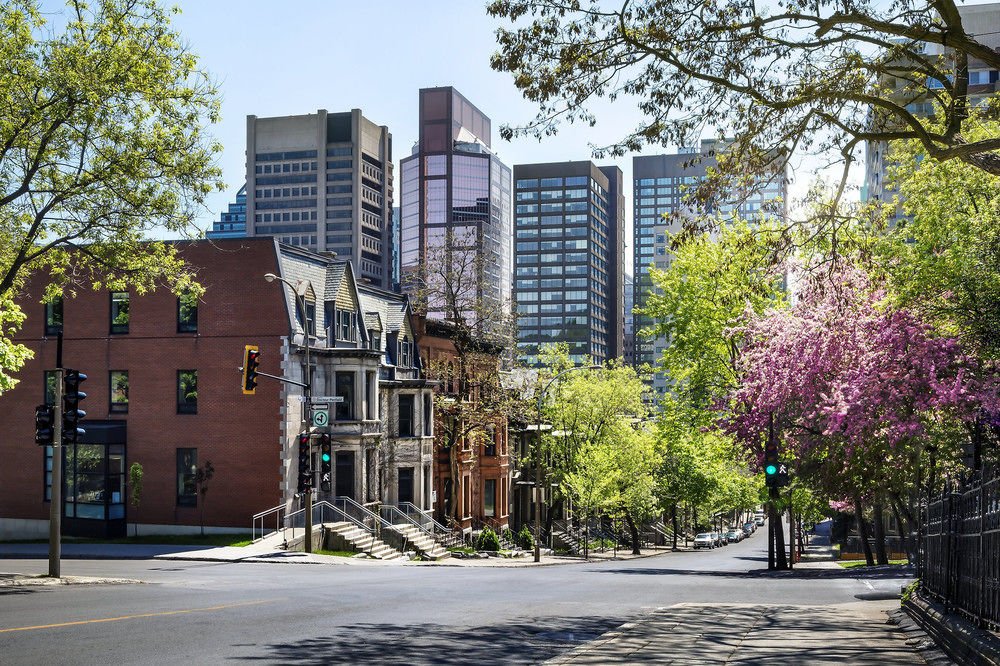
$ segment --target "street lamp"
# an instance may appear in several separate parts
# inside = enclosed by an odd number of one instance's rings
[[[570,372],[581,370],[598,370],[603,368],[599,365],[591,365],[589,366],[578,366],[569,368],[558,373],[550,379],[540,393],[538,402],[536,444],[535,483],[535,496],[534,500],[535,514],[534,545],[534,562],[540,562],[540,519],[541,497],[541,417],[542,407],[545,395],[551,385],[562,376]]]
[[[306,428],[304,432],[309,433],[309,427],[306,415],[311,403],[312,371],[310,361],[310,324],[305,304],[304,296],[312,288],[309,280],[300,280],[296,285],[287,279],[267,272],[263,277],[269,283],[277,280],[289,286],[295,295],[296,299],[296,304],[302,314],[304,335],[305,373],[304,391],[305,403],[301,415],[302,427]],[[305,494],[305,552],[312,553],[312,489],[310,485]],[[309,459],[311,468],[312,455],[311,443],[311,438],[309,447],[310,451]],[[289,343],[292,344],[292,337],[290,333]]]

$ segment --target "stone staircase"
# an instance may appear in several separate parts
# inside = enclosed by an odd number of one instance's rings
[[[561,521],[554,521],[552,528],[552,535],[555,541],[562,543],[571,552],[575,554],[582,554],[584,551],[584,546],[581,537]]]
[[[328,532],[327,542],[338,549],[353,550],[367,553],[377,559],[388,560],[403,559],[403,554],[350,522],[323,523]]]
[[[395,530],[404,536],[408,547],[411,547],[419,553],[422,558],[432,560],[441,560],[450,557],[450,552],[439,543],[433,539],[425,532],[412,525],[398,524],[393,526]]]

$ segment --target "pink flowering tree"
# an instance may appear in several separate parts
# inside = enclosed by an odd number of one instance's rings
[[[751,461],[763,459],[763,444],[772,422],[784,458],[792,462],[795,473],[835,499],[853,503],[862,537],[867,536],[861,503],[872,503],[877,538],[880,542],[881,512],[886,500],[897,515],[912,518],[908,500],[914,490],[933,488],[934,477],[956,466],[967,431],[981,409],[996,409],[997,384],[994,370],[967,353],[957,339],[938,335],[911,310],[890,308],[884,294],[859,269],[843,268],[807,278],[791,308],[769,310],[759,315],[749,310],[739,331],[745,342],[739,360],[740,383],[721,406],[719,425],[739,442]]]

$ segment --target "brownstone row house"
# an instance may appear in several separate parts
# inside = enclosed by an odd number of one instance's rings
[[[305,411],[301,388],[261,376],[254,396],[242,394],[239,370],[245,345],[259,346],[261,372],[301,381],[305,374],[304,341],[309,335],[314,395],[338,396],[342,400],[331,404],[330,424],[313,430],[332,434],[335,464],[332,493],[362,502],[410,502],[424,510],[432,508],[433,442],[432,394],[423,373],[406,297],[356,282],[350,263],[264,238],[176,242],[180,255],[194,267],[205,292],[195,304],[164,289],[145,294],[80,289],[75,297],[43,305],[43,279],[32,279],[17,300],[28,317],[16,339],[35,353],[18,374],[19,384],[0,397],[0,538],[47,535],[53,449],[34,444],[34,406],[54,399],[57,335],[63,335],[63,366],[85,372],[84,435],[64,456],[63,524],[66,535],[119,535],[136,523],[147,534],[196,530],[202,519],[209,530],[248,531],[254,513],[294,501],[298,475],[296,445]],[[138,508],[128,503],[127,473],[132,463],[142,464],[144,488]],[[270,272],[304,289],[305,311],[297,306],[292,287],[262,278]],[[209,461],[216,472],[202,495],[194,479]]]
[[[436,380],[434,487],[436,498],[434,509],[436,519],[441,523],[469,532],[489,526],[495,529],[508,527],[512,468],[508,434],[508,418],[501,414],[492,414],[475,404],[475,394],[463,397],[471,402],[471,409],[462,410],[457,407],[460,388],[458,373],[458,356],[449,323],[415,314],[413,320],[424,368],[429,378]],[[499,350],[485,349],[476,354],[477,366],[474,375],[496,377],[501,370]]]

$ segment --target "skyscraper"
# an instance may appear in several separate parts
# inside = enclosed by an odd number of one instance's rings
[[[623,271],[624,200],[621,171],[615,166],[600,167],[588,161],[518,165],[514,166],[516,219],[515,224],[515,298],[518,314],[518,345],[520,354],[528,365],[538,365],[540,346],[545,343],[567,342],[573,362],[582,362],[588,357],[597,364],[624,355],[624,314]]]
[[[624,291],[624,330],[623,359],[626,364],[631,365],[635,365],[635,339],[634,318],[633,309],[635,304],[633,275],[629,273],[625,273],[623,277]]]
[[[213,223],[213,229],[206,233],[206,237],[210,239],[235,238],[246,236],[246,185],[239,189],[235,201],[229,204],[227,211],[221,213],[219,220]]]
[[[393,193],[393,173],[391,137],[387,127],[377,125],[364,117],[358,109],[341,113],[329,113],[322,109],[313,114],[267,118],[247,116],[247,167],[246,236],[276,236],[284,242],[318,251],[334,252],[339,259],[351,260],[358,276],[380,287],[391,288],[391,209]]]
[[[669,233],[680,232],[680,224],[674,219],[661,216],[692,209],[684,199],[687,188],[693,188],[706,174],[707,169],[716,164],[716,150],[726,147],[713,140],[703,140],[699,148],[682,148],[678,154],[633,157],[634,287],[635,307],[644,307],[653,288],[649,271],[651,264],[662,270],[668,268],[670,262]],[[732,197],[723,196],[717,212],[723,217],[734,214],[749,220],[768,208],[764,204],[780,198],[783,208],[787,192],[785,175],[781,174],[766,174],[757,178],[757,187],[743,193],[734,193]],[[668,342],[662,339],[651,340],[640,335],[641,330],[654,324],[648,316],[636,314],[633,321],[635,340],[634,363],[654,365]],[[665,377],[656,373],[653,380],[653,390],[662,394],[666,389]]]
[[[419,90],[419,137],[411,155],[401,160],[400,237],[400,266],[402,287],[414,289],[429,262],[447,261],[474,270],[463,276],[463,284],[458,285],[469,298],[485,304],[503,304],[509,301],[511,291],[511,171],[491,150],[491,120],[451,86]],[[427,305],[429,317],[448,318],[443,303],[432,300]],[[431,273],[443,273],[431,266]]]

